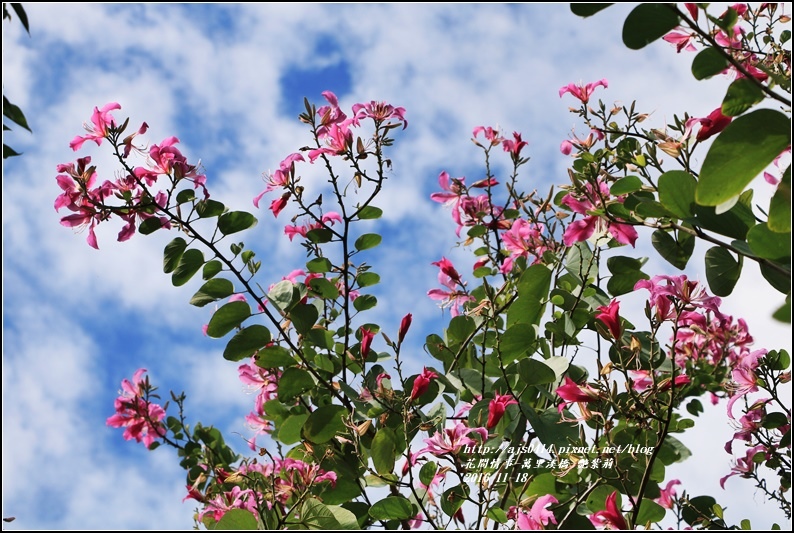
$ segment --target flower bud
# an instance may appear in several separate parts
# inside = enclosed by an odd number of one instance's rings
[[[399,330],[398,337],[398,343],[402,343],[409,328],[410,328],[412,321],[412,314],[408,313],[402,318]]]

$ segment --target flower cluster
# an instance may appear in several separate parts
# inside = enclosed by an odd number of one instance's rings
[[[77,159],[76,163],[58,164],[56,181],[63,192],[56,198],[54,206],[57,212],[63,207],[74,213],[61,218],[61,225],[88,230],[87,243],[98,250],[95,228],[98,224],[116,216],[126,223],[118,235],[118,241],[126,241],[135,233],[137,224],[156,217],[158,228],[171,229],[171,218],[166,211],[171,193],[182,180],[193,183],[194,188],[203,188],[205,198],[210,197],[205,185],[207,176],[199,173],[198,166],[190,163],[175,145],[180,141],[175,137],[170,137],[150,147],[145,166],[132,167],[127,160],[132,150],[142,153],[143,149],[135,148],[132,143],[133,138],[147,131],[148,125],[144,122],[137,132],[122,139],[127,122],[119,126],[110,112],[122,108],[118,103],[113,102],[94,110],[90,124],[85,124],[88,135],[74,137],[69,146],[75,151],[81,149],[85,141],[94,141],[99,147],[104,139],[112,143],[124,168],[124,175],[112,181],[106,180],[100,183],[95,166],[91,166],[90,156]],[[155,191],[151,190],[164,175],[170,181],[166,190]],[[111,198],[118,201],[115,205],[107,203]]]
[[[141,368],[134,373],[132,381],[125,379],[121,382],[121,389],[119,397],[115,400],[114,405],[116,413],[107,419],[107,425],[116,428],[124,428],[123,436],[125,440],[134,440],[143,443],[148,448],[159,438],[165,436],[165,431],[162,421],[166,413],[163,407],[149,400],[152,389],[144,376],[146,369]]]

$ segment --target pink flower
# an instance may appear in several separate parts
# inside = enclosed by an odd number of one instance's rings
[[[115,127],[115,120],[110,113],[111,111],[121,109],[120,103],[112,102],[105,105],[101,110],[95,107],[91,119],[91,124],[84,123],[84,127],[89,133],[84,136],[76,136],[70,143],[70,147],[75,151],[79,150],[85,141],[92,140],[99,146],[107,134],[109,129]]]
[[[566,86],[563,86],[559,91],[559,96],[562,97],[565,93],[569,93],[580,100],[584,104],[588,103],[591,95],[598,86],[606,88],[608,87],[608,83],[606,79],[601,79],[601,80],[584,85],[581,84],[577,85],[572,83]]]
[[[165,430],[161,422],[165,415],[165,410],[159,405],[148,401],[149,384],[148,379],[142,378],[147,369],[141,368],[135,372],[131,382],[125,378],[121,384],[122,389],[120,395],[114,402],[116,413],[107,419],[107,426],[125,429],[123,436],[126,441],[134,439],[138,442],[143,442],[148,449],[157,438],[165,436]]]
[[[493,146],[500,144],[504,140],[499,134],[499,130],[491,127],[479,126],[473,129],[473,135],[475,139],[482,133],[487,141]]]
[[[292,153],[280,163],[279,168],[272,174],[265,174],[267,186],[264,191],[255,197],[253,202],[255,207],[259,208],[259,203],[264,194],[278,188],[286,187],[294,177],[295,167],[295,163],[299,161],[305,161],[303,157],[300,153]]]
[[[289,196],[288,191],[278,198],[272,201],[269,208],[273,213],[274,217],[278,217],[280,213],[286,206],[288,202]]]
[[[476,300],[475,298],[467,294],[463,289],[463,285],[454,282],[451,277],[440,271],[438,277],[440,283],[449,289],[447,292],[442,289],[432,289],[427,293],[430,298],[436,300],[442,300],[441,307],[450,307],[450,314],[454,317],[459,315],[462,306],[467,302]]]
[[[558,523],[552,511],[548,510],[549,505],[550,506],[559,502],[553,495],[546,495],[537,499],[529,510],[522,508],[516,508],[516,528],[522,530],[543,530],[550,522],[556,525]]]
[[[678,54],[683,50],[690,52],[698,50],[690,41],[697,35],[694,32],[690,33],[686,33],[678,31],[672,31],[662,37],[663,40],[672,44],[676,47]]]
[[[407,128],[407,121],[404,117],[405,111],[404,107],[395,107],[384,102],[371,101],[369,104],[358,103],[353,105],[352,110],[356,121],[366,117],[371,118],[377,123],[387,122],[394,119],[398,124],[403,123],[403,129]]]
[[[220,494],[207,502],[206,506],[199,514],[199,521],[207,514],[212,514],[213,519],[217,522],[231,509],[245,509],[255,514],[257,506],[256,493],[251,489],[242,489],[238,486],[234,486],[231,490]]]
[[[668,482],[664,489],[660,489],[660,494],[659,498],[655,499],[654,501],[664,508],[668,509],[672,509],[673,505],[673,501],[676,495],[675,486],[681,484],[680,480],[675,479]]]
[[[600,313],[595,315],[595,318],[603,323],[608,329],[615,340],[619,342],[622,336],[622,326],[619,314],[619,302],[613,299],[607,306],[600,306],[597,308]]]
[[[369,353],[372,341],[374,337],[374,333],[368,329],[363,327],[360,328],[361,335],[360,352],[360,357],[365,361]]]
[[[570,155],[572,152],[574,147],[571,141],[570,141],[566,139],[560,144],[560,150],[563,155]]]
[[[506,152],[510,153],[512,158],[514,162],[520,161],[520,153],[524,147],[525,147],[529,144],[527,142],[522,140],[521,134],[517,132],[513,132],[513,140],[505,139],[502,142],[503,147]]]
[[[690,15],[695,23],[698,19],[699,9],[697,4],[695,3],[686,3],[684,4]]]
[[[617,490],[608,496],[606,500],[606,509],[595,513],[588,517],[594,527],[615,530],[628,530],[628,525],[616,503],[617,495]]]
[[[695,281],[689,281],[685,275],[679,276],[672,276],[660,275],[647,280],[640,280],[634,285],[634,290],[645,289],[649,290],[651,294],[649,300],[651,306],[656,308],[657,317],[662,320],[676,317],[676,311],[672,307],[672,303],[684,304],[686,310],[694,310],[700,308],[712,311],[719,316],[720,298],[708,296],[704,287]]]
[[[412,314],[408,313],[402,318],[398,334],[398,344],[402,343],[409,328],[410,328],[412,321]]]
[[[690,118],[686,123],[685,131],[683,137],[687,138],[691,135],[691,131],[694,126],[699,124],[700,128],[696,136],[696,140],[700,142],[704,141],[712,136],[717,134],[724,130],[731,122],[732,118],[722,114],[721,107],[718,107],[706,117],[702,118]]]
[[[449,260],[442,256],[442,259],[436,262],[430,263],[433,265],[439,267],[442,273],[450,277],[453,281],[460,282],[461,280],[460,275],[457,271],[454,266]]]
[[[424,367],[423,372],[416,377],[413,384],[410,400],[414,401],[423,395],[427,390],[431,380],[440,377],[436,372],[427,369],[427,367]]]
[[[470,446],[478,444],[475,440],[468,436],[472,432],[480,435],[481,442],[485,442],[488,437],[488,432],[483,428],[470,428],[460,421],[456,421],[454,428],[447,428],[441,431],[436,431],[432,437],[423,440],[428,446],[414,453],[415,456],[422,456],[423,452],[428,452],[440,457],[446,454],[457,454],[463,446]]]
[[[753,459],[755,455],[761,452],[766,452],[765,447],[761,444],[758,445],[747,450],[745,457],[737,459],[734,464],[730,473],[720,479],[720,486],[724,489],[724,485],[727,479],[735,475],[739,475],[742,477],[747,477],[754,472],[756,465],[755,461]]]
[[[538,262],[543,253],[549,249],[543,234],[546,228],[543,224],[535,222],[531,223],[523,219],[518,218],[514,221],[510,229],[502,234],[502,241],[505,248],[510,254],[503,264],[501,268],[502,273],[507,273],[511,271],[514,260],[518,257],[528,258],[530,254],[536,257],[534,262]]]
[[[565,195],[561,202],[574,212],[585,216],[584,218],[569,224],[563,236],[563,241],[566,247],[588,239],[595,234],[599,235],[607,230],[616,241],[622,244],[629,244],[633,246],[638,236],[637,231],[630,225],[613,221],[590,213],[594,211],[603,210],[606,202],[610,197],[609,187],[602,181],[597,181],[597,187],[590,183],[586,184],[584,190],[577,194],[570,193]]]
[[[557,408],[560,412],[568,405],[572,403],[586,403],[596,401],[600,399],[600,392],[586,384],[582,386],[577,384],[569,377],[565,375],[565,384],[556,388],[556,394],[565,401]]]
[[[495,397],[489,402],[489,412],[486,426],[489,430],[494,428],[502,418],[505,413],[507,406],[518,403],[512,395],[503,395],[495,392]]]

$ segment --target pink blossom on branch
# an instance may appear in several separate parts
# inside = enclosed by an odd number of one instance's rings
[[[682,483],[677,479],[673,479],[667,483],[664,489],[660,489],[660,494],[659,498],[653,500],[662,507],[666,509],[673,509],[673,502],[676,496],[675,486]]]
[[[596,309],[600,312],[594,316],[596,319],[603,323],[616,341],[620,342],[622,335],[622,326],[619,314],[619,301],[614,299],[606,306],[600,306]]]
[[[558,503],[558,500],[552,495],[547,495],[536,499],[531,508],[527,509],[518,507],[512,507],[508,513],[508,518],[515,518],[516,522],[516,528],[522,530],[544,530],[549,523],[558,524],[553,512],[548,509],[551,505]]]
[[[600,528],[612,530],[625,530],[629,529],[624,517],[617,505],[617,490],[608,496],[605,503],[607,505],[605,510],[599,511],[588,517],[590,521],[596,528]]]
[[[103,139],[107,136],[109,129],[115,127],[115,120],[110,112],[121,108],[120,104],[116,102],[111,102],[102,107],[102,109],[95,107],[91,119],[91,124],[84,123],[84,127],[89,133],[84,136],[76,136],[70,143],[70,147],[75,151],[79,150],[85,141],[93,140],[99,147]]]
[[[566,194],[561,202],[574,212],[585,216],[581,219],[569,224],[563,236],[563,241],[566,246],[589,239],[594,235],[599,235],[608,231],[616,241],[622,244],[629,244],[633,246],[638,236],[637,232],[631,225],[611,220],[604,216],[592,214],[596,212],[603,212],[605,205],[610,199],[611,194],[608,185],[600,179],[595,186],[591,183],[587,183],[582,191]],[[622,202],[621,197],[613,201]]]
[[[495,392],[495,397],[490,401],[489,405],[488,416],[486,424],[487,429],[493,429],[503,417],[506,411],[507,406],[519,403],[512,395],[503,395]]]
[[[579,85],[572,83],[559,89],[559,96],[562,97],[565,93],[569,93],[580,100],[583,104],[587,104],[592,94],[597,87],[601,86],[605,88],[609,87],[606,79],[601,79],[601,80],[583,85],[581,82]]]
[[[410,400],[414,401],[423,395],[427,390],[430,384],[430,381],[439,377],[437,373],[424,367],[422,373],[416,377],[413,383]]]
[[[481,443],[486,441],[488,437],[488,432],[483,428],[470,428],[460,421],[456,421],[455,426],[451,428],[447,428],[440,431],[436,431],[432,437],[423,440],[428,446],[412,454],[421,457],[426,451],[438,457],[448,454],[454,455],[458,453],[463,446],[474,446],[478,442],[467,435],[474,433],[479,434]]]
[[[118,428],[125,428],[123,435],[125,440],[135,440],[143,443],[148,449],[156,439],[165,435],[165,429],[161,422],[165,416],[165,410],[159,405],[148,400],[149,385],[148,380],[143,377],[147,369],[141,368],[135,372],[131,381],[124,379],[121,383],[120,395],[114,402],[116,413],[107,419],[107,426]]]

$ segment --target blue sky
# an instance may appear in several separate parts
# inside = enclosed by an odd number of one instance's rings
[[[568,160],[557,148],[576,122],[558,88],[571,82],[609,79],[609,89],[596,95],[608,102],[637,103],[660,128],[676,113],[704,116],[719,104],[729,79],[696,82],[689,72],[690,60],[662,41],[636,53],[620,43],[621,24],[628,10],[618,5],[586,21],[573,16],[566,5],[216,4],[24,4],[30,20],[30,38],[17,23],[3,22],[3,94],[24,110],[34,134],[15,129],[3,139],[25,155],[3,162],[3,515],[17,517],[6,529],[56,528],[173,529],[190,527],[194,505],[181,503],[185,481],[174,454],[164,447],[151,454],[104,425],[121,380],[144,366],[163,392],[186,390],[190,417],[219,426],[240,451],[244,451],[244,418],[254,398],[244,393],[234,365],[220,357],[225,343],[200,335],[212,309],[187,304],[198,284],[174,289],[162,271],[162,248],[175,234],[162,232],[116,244],[117,227],[99,229],[100,252],[87,247],[85,237],[59,225],[54,209],[56,164],[75,160],[68,144],[95,107],[115,100],[123,106],[115,117],[131,116],[131,124],[148,121],[151,143],[175,134],[190,162],[201,158],[212,194],[233,209],[254,210],[250,200],[265,187],[260,176],[309,140],[296,118],[305,96],[321,105],[323,89],[335,91],[345,109],[358,101],[383,100],[406,108],[409,128],[397,135],[388,194],[379,203],[386,215],[376,228],[387,237],[372,260],[383,281],[376,292],[380,302],[370,320],[395,327],[406,312],[415,314],[409,339],[412,371],[431,363],[422,351],[422,338],[443,328],[442,313],[424,294],[436,285],[436,269],[429,264],[444,255],[464,264],[472,259],[454,245],[454,224],[445,210],[429,199],[441,170],[473,180],[482,178],[481,156],[469,140],[473,126],[499,124],[504,132],[522,131],[532,160],[522,173],[529,189],[565,183]],[[744,481],[732,478],[723,492],[717,481],[730,470],[730,458],[721,448],[732,433],[721,406],[686,437],[696,456],[669,475],[680,478],[691,494],[712,494],[728,508],[728,517],[752,517],[754,527],[767,527],[778,514]],[[782,298],[766,286],[753,266],[725,305],[729,312],[746,316],[758,346],[791,348],[790,329],[767,318]],[[243,239],[264,258],[263,285],[302,266],[303,251],[283,237],[283,217],[276,221],[267,210],[256,212],[260,224]],[[634,254],[650,256],[648,272],[670,272],[654,252],[639,248]],[[109,154],[93,147],[87,150],[101,168],[112,168]],[[693,261],[687,273],[703,280],[700,262]]]

